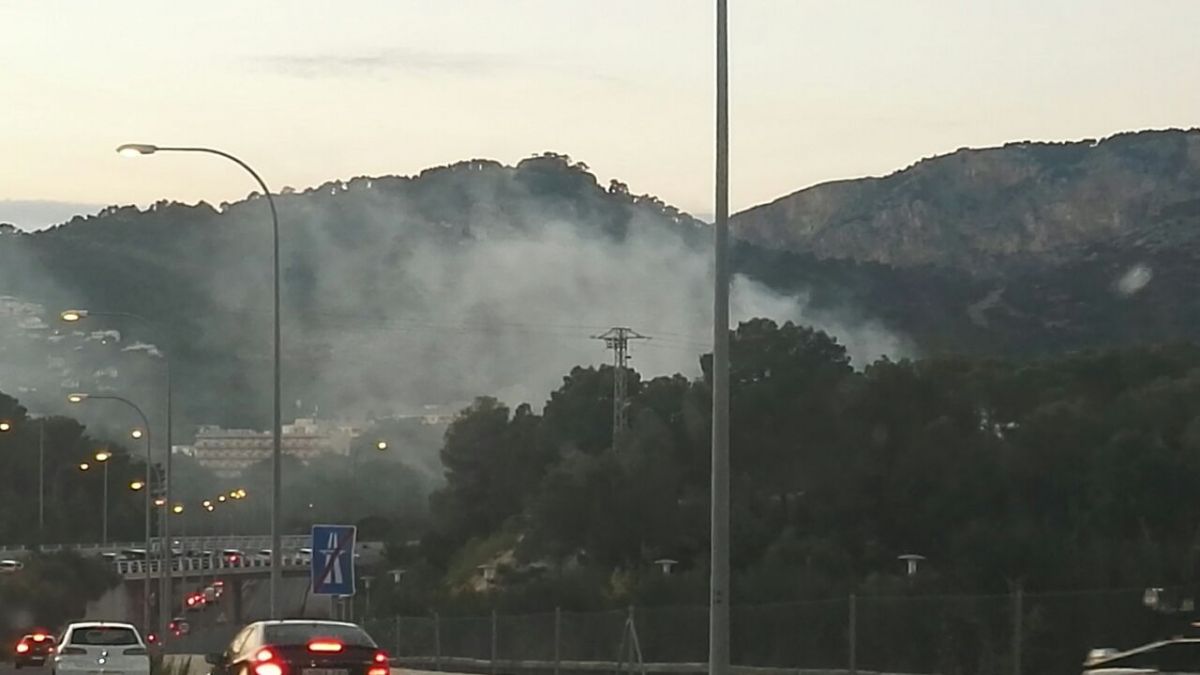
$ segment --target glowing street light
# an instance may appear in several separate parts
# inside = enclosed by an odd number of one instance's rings
[[[108,523],[108,460],[113,456],[109,451],[102,450],[97,452],[94,456],[96,462],[102,464],[104,468],[103,475],[102,512],[102,545],[107,545]]]
[[[82,402],[88,399],[90,395],[83,393],[72,393],[67,396],[67,400],[71,403],[77,404]]]
[[[145,482],[140,480],[135,480],[129,483],[129,488],[133,491],[139,491],[145,487]]]
[[[166,505],[166,499],[162,497],[156,497],[153,502],[156,507],[162,507]]]
[[[90,467],[90,465],[86,462],[81,462],[78,466],[79,470],[82,471],[88,471]]]
[[[145,433],[140,429],[134,428],[130,433],[131,437],[135,439],[141,439]]]
[[[221,503],[224,503],[227,499],[226,494],[222,494],[217,497],[217,501]]]
[[[388,446],[387,442],[382,440],[377,442],[376,447],[378,451],[383,451],[387,450]]]
[[[7,432],[11,430],[12,426],[10,422],[6,421],[0,421],[0,432]]]
[[[176,514],[182,514],[184,510],[184,505],[180,503],[175,503],[172,508],[172,512]]]
[[[60,313],[60,317],[63,321],[72,323],[80,321],[88,316],[87,310],[77,309],[69,309]]]
[[[205,500],[201,503],[203,507],[208,508],[212,506],[212,501],[210,500]]]
[[[269,582],[269,618],[281,618],[280,607],[280,595],[282,555],[282,443],[281,328],[279,219],[275,203],[268,185],[251,166],[239,158],[227,152],[213,148],[193,146],[158,146],[151,144],[131,143],[119,146],[116,152],[125,157],[135,157],[163,152],[203,153],[220,157],[236,164],[250,175],[259,186],[270,210],[272,225],[273,317],[273,389],[272,450],[272,481],[270,513],[271,563]]]

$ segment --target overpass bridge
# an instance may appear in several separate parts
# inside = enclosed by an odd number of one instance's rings
[[[251,554],[271,547],[271,535],[215,535],[211,536],[171,537],[172,549],[178,553],[212,551],[217,553],[226,549],[236,549]],[[136,541],[99,543],[64,543],[29,546],[18,544],[0,544],[0,557],[19,558],[34,551],[48,552],[65,551],[75,551],[85,555],[119,554],[125,551],[143,551],[146,547],[146,541]],[[310,535],[284,535],[281,539],[283,552],[296,552],[310,545]],[[163,550],[162,538],[152,538],[150,544],[152,553]]]

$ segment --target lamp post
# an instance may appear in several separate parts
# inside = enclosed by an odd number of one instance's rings
[[[120,155],[133,157],[164,152],[204,153],[219,156],[236,164],[246,171],[260,186],[269,205],[272,221],[273,245],[273,338],[274,354],[272,444],[272,483],[271,522],[270,617],[279,619],[279,589],[281,577],[281,443],[282,422],[281,417],[281,351],[279,226],[276,206],[268,186],[254,169],[237,157],[224,151],[205,147],[167,146],[162,147],[149,144],[125,144],[116,149]]]
[[[165,374],[165,442],[166,446],[165,473],[163,480],[163,492],[165,497],[171,501],[173,438],[173,426],[172,401],[173,397],[172,374],[168,351],[163,345],[166,341],[166,337],[158,327],[159,324],[138,314],[120,311],[93,311],[86,309],[69,309],[60,313],[60,317],[64,322],[73,323],[80,322],[90,317],[104,317],[133,320],[144,325],[155,335]],[[159,635],[166,635],[171,594],[171,555],[169,546],[170,536],[169,519],[163,519],[160,534],[161,538],[169,543],[162,553],[163,564],[160,568],[160,616]]]
[[[143,631],[150,631],[150,593],[152,576],[150,563],[151,547],[151,494],[152,490],[148,488],[151,480],[150,472],[152,468],[150,425],[146,416],[140,407],[123,397],[110,394],[71,393],[68,397],[69,402],[77,404],[92,400],[113,400],[122,403],[133,410],[142,421],[144,431],[143,436],[145,443],[145,465],[146,475],[144,479],[147,488],[144,492],[145,500],[144,526],[145,532],[145,558],[143,562],[145,575],[144,584],[143,611],[143,620],[142,627]],[[81,464],[81,469],[86,470],[85,465]]]
[[[727,675],[730,670],[730,533],[729,382],[729,316],[728,191],[729,169],[728,103],[727,0],[716,0],[716,96],[714,266],[714,293],[712,383],[710,602],[709,623],[709,675]]]
[[[106,548],[108,541],[108,506],[109,502],[108,495],[108,461],[112,455],[104,450],[96,453],[94,457],[95,461],[103,465],[102,518],[102,546]]]
[[[38,460],[38,539],[39,548],[45,544],[45,492],[44,487],[45,467],[45,417],[37,418],[39,429]],[[3,419],[0,423],[0,433],[10,432],[13,428],[13,423]]]

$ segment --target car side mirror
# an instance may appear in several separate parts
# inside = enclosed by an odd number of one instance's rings
[[[215,653],[210,653],[205,655],[205,660],[207,664],[212,665],[220,665],[223,660],[223,655]]]

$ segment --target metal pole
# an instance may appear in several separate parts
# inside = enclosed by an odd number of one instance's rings
[[[729,527],[730,519],[729,464],[729,272],[728,249],[728,129],[727,0],[716,0],[716,149],[714,259],[715,264],[712,378],[712,421],[710,609],[709,632],[709,675],[728,675],[730,662],[729,645],[729,605],[730,577]]]
[[[161,538],[164,542],[163,561],[160,577],[159,630],[159,636],[166,636],[172,600],[173,547],[171,543],[170,532],[169,513],[163,519]],[[169,359],[164,352],[163,360],[166,371],[166,427],[165,431],[166,443],[166,454],[164,472],[164,496],[166,500],[165,512],[173,505],[171,487],[172,463],[172,381]]]
[[[850,594],[849,600],[848,636],[849,654],[849,675],[857,675],[857,599],[855,594]]]
[[[434,665],[435,671],[441,671],[441,642],[440,619],[439,612],[433,612],[434,628],[435,658]]]
[[[1023,589],[1021,583],[1017,582],[1014,592],[1013,623],[1013,641],[1012,645],[1013,657],[1013,675],[1021,675],[1022,669],[1022,634],[1023,612]]]
[[[143,562],[145,569],[143,608],[143,631],[149,631],[151,626],[150,620],[151,608],[150,600],[151,578],[151,514],[153,500],[151,496],[152,488],[152,476],[151,435],[149,424],[144,415],[142,415],[145,432],[146,471],[144,492],[145,512],[144,520],[145,536],[145,554]]]
[[[109,461],[102,462],[104,466],[103,473],[102,506],[102,546],[107,546],[108,540],[108,467]]]
[[[217,149],[202,147],[169,147],[141,146],[140,152],[193,152],[217,155],[235,163],[251,175],[262,190],[269,206],[272,219],[273,251],[273,363],[272,478],[272,495],[270,521],[271,540],[270,597],[270,618],[280,618],[279,591],[281,580],[281,513],[282,509],[281,474],[281,436],[282,430],[281,413],[281,349],[279,224],[276,206],[267,184],[252,167],[234,155]]]
[[[45,474],[44,469],[45,445],[45,417],[39,418],[39,441],[38,486],[38,538],[39,548],[46,543],[45,539],[44,524],[44,478]]]
[[[144,558],[142,562],[144,574],[143,617],[142,630],[148,632],[151,627],[150,618],[151,611],[150,596],[152,579],[151,548],[152,477],[151,430],[148,420],[142,409],[129,400],[120,396],[108,394],[102,395],[86,395],[72,402],[78,402],[85,399],[110,400],[119,401],[133,410],[139,417],[144,428],[145,454],[144,504],[145,508],[144,518],[145,540]]]
[[[561,659],[561,608],[556,606],[554,614],[554,675],[560,675]]]
[[[497,612],[494,608],[491,613],[491,638],[490,651],[489,674],[496,675],[498,644],[498,617]]]

